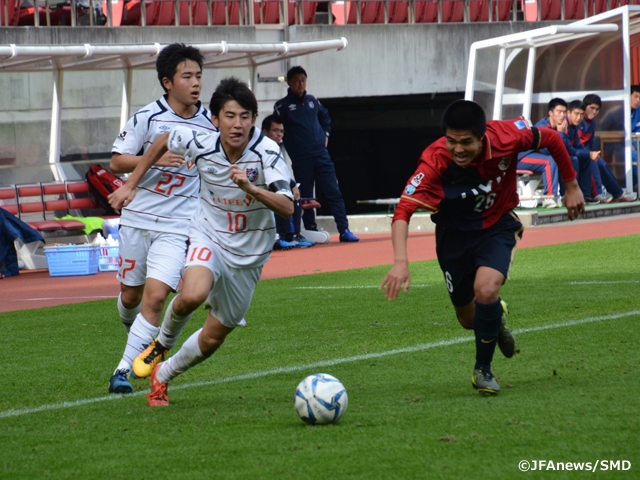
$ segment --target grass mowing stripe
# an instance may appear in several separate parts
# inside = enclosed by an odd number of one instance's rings
[[[229,377],[224,377],[216,380],[195,382],[170,387],[174,390],[252,379],[284,373],[289,373],[313,368],[330,366],[404,353],[412,353],[442,346],[446,346],[473,341],[474,337],[468,336],[445,340],[385,351],[323,361],[308,364],[261,371]],[[121,399],[123,395],[110,395],[96,398],[65,402],[18,410],[12,409],[0,413],[0,418],[16,417],[28,414],[79,406],[106,401]],[[534,332],[558,328],[574,326],[589,323],[612,320],[633,316],[640,316],[640,310],[633,310],[628,312],[596,317],[591,317],[564,322],[519,329],[515,329],[512,333],[517,334]],[[135,392],[129,396],[139,396],[145,394],[150,390]]]

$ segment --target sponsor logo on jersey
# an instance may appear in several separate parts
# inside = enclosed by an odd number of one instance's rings
[[[193,138],[187,143],[186,147],[188,150],[191,143],[192,141],[196,146],[197,148],[202,149],[204,148],[202,144],[198,142],[197,137],[200,136],[207,134],[204,132],[197,132],[192,130],[192,134]]]
[[[424,177],[424,174],[422,173],[418,173],[417,175],[413,177],[410,183],[415,187],[418,187]]]
[[[520,119],[514,122],[514,123],[518,129],[530,129],[531,127],[531,123],[529,120],[525,119]]]
[[[123,131],[118,135],[117,140],[122,141],[124,141],[127,133],[126,131]]]
[[[295,111],[296,109],[296,104],[290,104],[288,107],[290,111]]]
[[[313,109],[314,108],[315,108],[314,102],[310,101],[308,103],[309,107]]]
[[[507,170],[512,160],[510,156],[505,156],[500,159],[500,160],[498,164],[499,169],[503,171]]]
[[[411,195],[415,192],[416,188],[415,186],[411,185],[407,185],[405,188],[404,193],[407,195]]]
[[[160,130],[164,132],[171,130],[171,127],[170,127],[166,125],[162,125],[159,127],[159,131]]]
[[[210,191],[211,195],[211,199],[213,203],[217,203],[222,205],[249,206],[255,199],[250,195],[248,193],[244,199],[232,198],[227,198],[218,196],[214,194]]]
[[[255,183],[258,178],[258,170],[254,168],[248,168],[247,167],[246,172],[247,177],[250,182]]]

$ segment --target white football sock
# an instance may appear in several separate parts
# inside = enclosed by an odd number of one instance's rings
[[[137,315],[141,312],[141,304],[131,309],[126,308],[122,303],[121,296],[123,294],[119,293],[118,299],[117,306],[121,320],[128,334],[129,333],[131,326],[135,320]]]
[[[172,349],[175,345],[183,328],[189,321],[193,315],[193,312],[185,316],[179,316],[175,314],[172,307],[176,297],[174,297],[167,308],[164,317],[158,339],[161,345],[168,349]]]
[[[157,379],[163,383],[167,383],[174,378],[207,358],[202,352],[199,346],[198,339],[202,328],[189,337],[184,343],[178,352],[166,361],[160,364],[156,374]]]
[[[133,361],[138,354],[145,350],[148,346],[158,334],[160,328],[150,324],[139,312],[131,328],[128,337],[126,346],[121,360],[116,370],[125,369],[131,371]]]

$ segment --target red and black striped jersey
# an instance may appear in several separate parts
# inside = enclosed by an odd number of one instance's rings
[[[402,219],[408,221],[413,213],[420,208],[432,213],[432,220],[438,225],[463,231],[477,231],[491,227],[506,213],[514,209],[520,203],[517,191],[517,156],[519,152],[547,147],[557,162],[563,181],[573,180],[576,175],[560,134],[550,129],[532,129],[526,120],[520,118],[507,121],[489,121],[482,142],[482,151],[467,167],[460,167],[455,163],[446,147],[445,137],[441,138],[428,147],[420,157],[417,170],[409,180],[404,190],[393,220]]]

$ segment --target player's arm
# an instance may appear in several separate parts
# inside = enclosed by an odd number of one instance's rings
[[[536,143],[536,138],[539,134],[539,140],[540,148],[547,148],[558,166],[562,179],[565,184],[566,190],[564,201],[568,214],[570,220],[577,218],[580,213],[584,212],[584,197],[576,179],[577,175],[572,165],[569,155],[562,139],[558,133],[550,129],[536,129],[532,129],[534,136],[534,143]]]
[[[398,219],[393,222],[392,227],[392,240],[394,255],[394,265],[385,277],[378,289],[385,291],[385,295],[388,300],[394,300],[398,295],[401,287],[404,283],[404,292],[407,291],[410,285],[410,274],[408,264],[408,253],[407,249],[408,229],[408,222],[403,219]]]
[[[142,157],[137,155],[113,153],[110,163],[110,170],[114,173],[131,173],[136,167]],[[179,167],[185,163],[185,158],[167,151],[156,164],[158,166],[175,167]]]
[[[142,157],[138,157],[138,162],[124,185],[113,192],[108,198],[110,204],[112,208],[117,211],[124,205],[130,203],[135,196],[137,187],[144,175],[168,150],[168,143],[169,133],[159,136]]]
[[[245,171],[238,166],[234,164],[229,167],[231,180],[239,186],[244,191],[273,211],[277,214],[286,218],[290,217],[294,211],[293,200],[292,202],[293,195],[291,192],[288,181],[284,180],[277,180],[268,185],[269,191],[254,185],[248,179]]]

